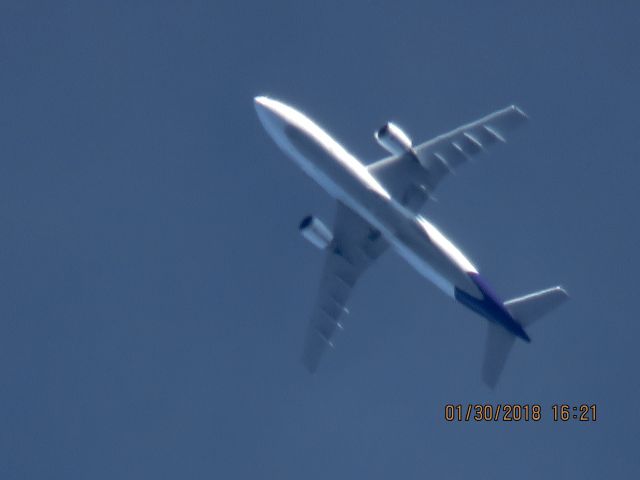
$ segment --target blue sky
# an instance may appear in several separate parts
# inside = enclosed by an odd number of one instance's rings
[[[638,194],[640,138],[637,133],[640,11],[635,2],[325,2],[6,2],[0,8],[1,110],[0,229],[0,477],[5,478],[357,478],[494,477],[631,478],[640,472],[637,448],[640,429],[636,289],[639,260]],[[304,110],[366,162],[384,155],[371,136],[385,121],[396,120],[418,142],[515,102],[530,115],[530,123],[508,143],[446,181],[425,214],[465,251],[504,299],[558,283],[569,289],[572,301],[530,329],[531,345],[517,344],[496,392],[483,387],[479,375],[484,339],[484,322],[440,293],[390,252],[364,276],[353,296],[345,329],[317,375],[309,377],[298,360],[322,265],[322,255],[298,235],[298,221],[311,212],[331,223],[334,202],[277,149],[257,120],[251,99],[258,94],[272,95]],[[542,404],[545,419],[540,423],[450,424],[443,420],[445,403],[514,402]],[[551,421],[551,404],[597,403],[599,418],[595,424],[562,424]]]

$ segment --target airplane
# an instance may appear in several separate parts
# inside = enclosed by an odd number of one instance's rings
[[[527,121],[527,115],[515,105],[510,106],[423,143],[414,146],[408,135],[391,121],[375,132],[375,139],[390,155],[366,166],[307,116],[287,104],[266,96],[256,96],[254,104],[260,121],[277,145],[305,172],[338,201],[332,230],[314,216],[306,216],[299,225],[300,233],[316,247],[325,251],[324,266],[317,299],[307,331],[302,359],[308,371],[315,372],[327,347],[333,348],[336,331],[343,329],[341,316],[349,311],[346,306],[350,292],[363,272],[390,247],[394,250],[422,275],[449,296],[489,322],[481,378],[491,388],[495,387],[516,338],[530,342],[526,327],[564,302],[569,296],[560,285],[503,302],[480,275],[471,261],[420,212],[443,179],[471,158],[494,145],[506,142],[507,135]]]

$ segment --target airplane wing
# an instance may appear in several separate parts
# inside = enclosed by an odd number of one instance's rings
[[[326,250],[324,267],[320,284],[318,296],[308,327],[302,360],[309,371],[315,372],[322,356],[327,347],[333,347],[333,339],[337,329],[341,329],[340,316],[347,312],[346,305],[352,289],[360,276],[370,264],[386,250],[388,244],[381,234],[357,214],[339,201],[335,217],[332,242]]]
[[[516,106],[512,105],[419,145],[413,148],[413,151],[383,159],[368,166],[371,173],[382,182],[395,198],[408,208],[414,211],[419,210],[444,178],[470,159],[495,144],[505,142],[510,133],[525,122],[527,118],[526,114]]]

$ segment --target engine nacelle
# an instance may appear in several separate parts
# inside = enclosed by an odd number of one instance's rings
[[[412,151],[412,142],[408,135],[404,132],[396,125],[391,122],[389,122],[375,132],[374,136],[378,143],[385,149],[394,155],[400,155]]]
[[[322,250],[326,249],[333,240],[333,235],[329,229],[316,217],[309,215],[302,220],[299,226],[299,230],[304,237],[316,247]]]

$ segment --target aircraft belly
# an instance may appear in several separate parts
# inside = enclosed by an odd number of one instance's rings
[[[402,228],[397,230],[395,239],[392,243],[400,255],[408,261],[419,273],[432,282],[447,294],[454,298],[456,288],[464,290],[471,295],[478,296],[480,292],[470,278],[467,272],[463,269],[437,244],[431,241],[421,229],[417,228],[414,221],[405,222]]]
[[[421,275],[430,281],[445,293],[455,299],[455,287],[448,279],[439,272],[427,261],[401,241],[396,241],[393,244],[397,252]]]
[[[304,131],[292,125],[286,125],[283,130],[290,147],[288,150],[290,154],[307,174],[308,174],[330,193],[339,199],[348,202],[349,197],[359,196],[366,187],[362,183],[335,153],[328,150],[326,145]]]
[[[292,126],[285,126],[284,131],[291,148],[290,153],[305,172],[317,181],[330,194],[350,207],[377,229],[392,243],[401,256],[421,274],[450,296],[455,298],[455,287],[461,288],[472,294],[476,293],[476,287],[460,267],[438,244],[431,241],[427,232],[417,224],[415,218],[406,214],[394,201],[383,198],[365,184],[340,156],[330,151],[320,142],[305,132]]]
[[[310,176],[330,194],[347,205],[383,234],[402,256],[422,275],[431,281],[450,296],[454,297],[456,286],[473,295],[479,293],[467,274],[464,257],[437,229],[424,219],[416,218],[395,201],[362,164],[310,120],[278,103],[270,113],[260,108],[261,119],[281,148]]]

